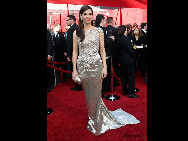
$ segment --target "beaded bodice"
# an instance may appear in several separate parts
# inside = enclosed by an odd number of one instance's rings
[[[100,28],[93,28],[93,29],[86,31],[85,32],[85,38],[81,43],[80,40],[79,36],[78,38],[78,42],[79,54],[77,62],[78,66],[81,66],[78,64],[80,64],[86,68],[88,68],[92,62],[92,64],[94,63],[100,58],[99,51],[99,32],[102,32],[103,34],[103,30]]]

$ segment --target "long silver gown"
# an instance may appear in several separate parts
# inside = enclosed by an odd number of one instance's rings
[[[105,105],[101,97],[102,83],[102,70],[103,68],[102,61],[99,54],[99,33],[104,31],[100,28],[95,28],[84,32],[86,33],[85,34],[85,38],[81,43],[79,36],[78,39],[79,55],[77,61],[77,67],[79,76],[81,80],[82,85],[84,92],[86,105],[88,112],[89,121],[88,122],[87,129],[93,134],[97,136],[102,134],[108,130],[110,129],[114,129],[119,128],[127,124],[136,124],[140,122],[133,116],[122,110],[121,108],[114,111],[109,111]]]

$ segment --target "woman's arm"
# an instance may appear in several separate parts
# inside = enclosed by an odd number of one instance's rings
[[[100,52],[102,59],[103,63],[103,67],[106,67],[106,54],[104,46],[104,34],[100,32],[99,35],[99,42]]]
[[[103,77],[104,79],[107,75],[107,71],[106,58],[106,54],[104,46],[104,35],[101,31],[99,34],[99,42],[100,52],[103,64],[102,78]]]
[[[76,29],[73,34],[73,52],[72,59],[73,67],[72,78],[75,82],[77,80],[75,79],[78,74],[76,67],[77,60],[78,54],[78,49],[77,40]]]

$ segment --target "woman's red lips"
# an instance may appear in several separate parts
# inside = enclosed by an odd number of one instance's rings
[[[90,19],[85,20],[88,21],[90,21]]]

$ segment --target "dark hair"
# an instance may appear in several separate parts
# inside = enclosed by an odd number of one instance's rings
[[[99,14],[96,16],[96,20],[95,23],[96,27],[99,27],[102,20],[103,19],[104,21],[105,17],[103,14]]]
[[[80,42],[81,42],[85,39],[85,35],[84,28],[83,20],[81,20],[80,15],[81,15],[86,11],[89,9],[92,11],[92,15],[93,15],[93,11],[91,7],[87,5],[83,5],[80,10],[79,13],[79,25],[76,31],[77,36],[80,37]]]
[[[131,35],[132,36],[136,35],[134,33],[135,29],[138,29],[139,31],[138,37],[139,36],[140,38],[141,34],[141,28],[136,27],[133,31]]]
[[[122,25],[118,27],[117,30],[118,36],[120,36],[124,35],[125,32],[127,27],[126,25]]]
[[[95,26],[94,23],[95,20],[92,20],[91,23],[92,26]]]
[[[146,26],[147,23],[141,23],[141,29],[145,28],[143,27]]]
[[[128,29],[128,31],[132,29],[132,25],[130,23],[126,24],[126,25]]]
[[[108,17],[107,20],[107,24],[111,23],[113,21],[113,17]]]
[[[69,19],[76,21],[76,19],[74,15],[70,15],[66,16],[70,18]]]
[[[134,28],[136,25],[137,29],[138,27],[137,23],[134,23],[133,26]]]

